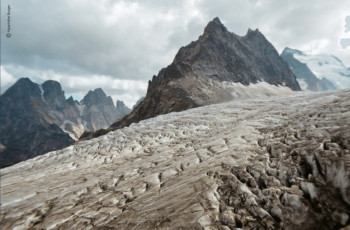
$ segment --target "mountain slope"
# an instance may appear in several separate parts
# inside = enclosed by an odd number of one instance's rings
[[[101,130],[96,133],[85,133],[80,139],[86,139],[100,135],[112,130],[127,126],[134,122],[175,111],[180,111],[196,107],[233,100],[237,94],[233,83],[239,83],[239,85],[247,86],[261,82],[265,82],[273,86],[287,87],[293,90],[301,90],[298,82],[286,63],[282,60],[275,49],[258,30],[253,31],[249,30],[247,34],[242,37],[229,32],[219,19],[215,17],[206,27],[202,36],[196,41],[180,49],[171,65],[161,70],[149,83],[146,97],[131,113],[114,123],[109,130]],[[269,94],[275,92],[272,89]]]
[[[327,78],[318,79],[312,72],[305,63],[300,62],[300,61],[295,58],[294,59],[294,55],[300,55],[304,54],[301,51],[295,50],[289,48],[285,48],[281,54],[281,58],[286,61],[297,78],[297,79],[299,83],[303,89],[308,89],[314,91],[334,90],[337,89],[332,82],[326,79]]]
[[[332,55],[325,54],[311,55],[303,53],[299,51],[292,56],[300,62],[306,64],[313,74],[320,79],[324,78],[333,83],[334,87],[341,89],[350,88],[350,69],[345,66],[340,59]]]
[[[46,106],[44,96],[49,99],[48,95],[44,95],[39,85],[32,82],[27,77],[19,80],[16,84],[7,90],[0,98],[0,142],[4,147],[0,152],[0,167],[31,158],[35,156],[43,154],[49,151],[60,149],[74,143],[74,140],[57,125],[52,122],[52,118],[46,113]]]
[[[120,111],[116,109],[111,98],[106,96],[102,89],[97,89],[88,93],[81,103],[74,101],[72,97],[66,100],[64,92],[61,87],[60,83],[50,80],[46,81],[41,85],[34,83],[28,78],[23,78],[19,80],[0,97],[0,167],[33,157],[50,151],[63,148],[73,143],[86,130],[94,131],[103,128],[109,127],[117,118],[121,117],[126,107]]]
[[[350,125],[350,90],[333,92],[311,93],[302,93],[290,96],[281,96],[258,99],[241,100],[202,107],[181,112],[158,116],[88,141],[82,141],[73,146],[26,161],[2,170],[2,209],[0,221],[2,229],[104,229],[284,229],[339,229],[349,224],[350,186],[350,134],[348,129]]]

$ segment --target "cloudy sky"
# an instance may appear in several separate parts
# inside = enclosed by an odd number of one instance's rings
[[[163,68],[170,64],[179,48],[198,38],[209,21],[218,16],[229,30],[240,35],[245,35],[249,28],[258,28],[280,53],[286,46],[310,53],[327,53],[335,55],[342,59],[345,65],[350,66],[350,5],[348,0],[282,0],[137,0],[18,0],[1,0],[1,87],[2,93],[19,78],[28,77],[38,84],[50,78],[59,81],[67,95],[71,95],[80,100],[89,90],[100,87],[115,100],[119,99],[125,101],[128,106],[132,106],[146,92],[148,81]],[[8,6],[10,6],[10,29],[11,37],[7,39],[8,27]]]

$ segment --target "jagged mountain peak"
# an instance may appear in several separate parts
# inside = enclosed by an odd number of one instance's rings
[[[288,67],[279,56],[278,52],[273,46],[258,29],[253,30],[249,29],[246,35],[242,37],[228,31],[218,18],[216,18],[208,24],[204,31],[204,33],[199,39],[180,49],[175,58],[173,63],[158,75],[162,77],[175,79],[185,75],[193,75],[210,77],[223,81],[239,82],[246,85],[260,81],[264,81],[274,85],[285,85],[294,90],[300,90],[299,86]],[[156,85],[159,79],[154,78]],[[251,70],[256,68],[256,72]]]
[[[207,25],[204,30],[204,34],[206,34],[216,32],[223,31],[227,31],[226,27],[224,26],[218,17],[215,18],[207,24]]]
[[[60,83],[56,81],[52,80],[47,80],[41,85],[44,92],[43,93],[43,97],[48,105],[52,107],[56,107],[57,109],[61,109],[67,106],[67,104],[64,91],[63,91]]]
[[[45,81],[42,85],[43,88],[47,88],[51,90],[60,91],[58,92],[62,91],[62,88],[60,83],[54,80],[49,80]]]
[[[98,88],[94,90],[90,90],[84,98],[82,99],[81,104],[88,105],[93,105],[104,104],[108,103],[109,104],[113,104],[113,101],[111,97],[107,97],[107,96],[104,91],[100,88]]]
[[[56,81],[52,80],[47,80],[41,85],[45,93],[47,94],[47,93],[56,95],[60,95],[64,94],[60,83]]]
[[[100,88],[96,88],[95,90],[89,90],[88,94],[86,95],[92,95],[104,97],[107,97],[104,91]]]
[[[246,36],[258,35],[262,35],[262,34],[258,28],[257,28],[254,30],[250,28],[249,28],[247,32]]]
[[[101,94],[105,95],[105,92],[101,89],[103,88],[96,88],[96,89],[92,91],[95,93],[100,94],[103,95]]]
[[[34,83],[29,79],[31,78],[25,77],[24,78],[20,78],[15,84],[19,85],[19,84],[23,85],[32,84],[36,84]]]
[[[211,22],[208,23],[214,23],[219,25],[223,25],[220,20],[219,17],[215,17]]]
[[[72,104],[70,105],[74,105],[76,102],[76,100],[75,102],[72,96],[71,96],[67,99],[67,103]]]
[[[257,49],[262,48],[264,48],[268,46],[270,49],[270,47],[274,49],[274,48],[266,38],[260,31],[257,27],[255,30],[253,30],[249,28],[246,35],[241,38],[242,39],[249,42],[255,42],[254,46],[256,47],[253,47]]]
[[[116,121],[109,130],[117,129],[145,119],[172,112],[176,112],[200,106],[228,101],[238,97],[244,97],[243,94],[249,97],[253,96],[245,92],[237,93],[238,87],[249,87],[250,84],[255,84],[262,83],[273,89],[270,95],[279,94],[283,88],[283,93],[300,90],[300,87],[294,75],[273,46],[258,29],[249,31],[246,36],[242,37],[228,31],[218,18],[214,18],[205,28],[203,33],[198,40],[192,42],[186,46],[180,48],[172,63],[168,66],[159,71],[158,76],[154,76],[149,83],[145,99],[129,114],[123,118]],[[87,134],[82,138],[90,138],[103,133],[103,131],[95,134]],[[260,89],[259,93],[266,96],[266,91]]]
[[[199,39],[200,41],[211,40],[227,40],[228,37],[230,33],[224,25],[223,25],[218,17],[215,18],[206,25],[208,26],[205,27],[203,35],[201,35]]]
[[[54,150],[65,147],[71,144],[82,135],[85,130],[93,131],[102,128],[106,128],[120,117],[131,111],[121,102],[117,103],[125,106],[117,111],[115,106],[111,97],[107,97],[103,90],[99,88],[89,92],[84,99],[85,104],[81,104],[74,100],[72,96],[66,99],[65,94],[59,82],[51,80],[46,81],[40,85],[31,81],[29,78],[21,78],[3,94],[0,97],[0,168],[7,165],[39,155]]]
[[[35,97],[41,97],[42,93],[40,89],[39,85],[33,82],[28,78],[20,78],[17,82],[8,89],[2,96],[19,97],[28,97],[26,98]]]

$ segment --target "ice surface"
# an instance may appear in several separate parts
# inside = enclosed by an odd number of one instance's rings
[[[347,208],[350,203],[349,190],[350,155],[348,148],[350,117],[350,90],[316,93],[305,92],[243,100],[238,100],[155,117],[91,140],[79,142],[75,145],[31,159],[1,170],[1,229],[186,229],[216,229],[251,228],[255,227],[277,229],[290,227],[295,229],[316,227],[322,229],[323,219],[328,219],[326,227],[343,226],[348,220]],[[254,87],[267,87],[262,83],[252,87],[250,93],[254,94]],[[332,198],[327,196],[338,194]]]

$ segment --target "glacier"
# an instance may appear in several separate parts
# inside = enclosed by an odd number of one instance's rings
[[[254,99],[237,100],[158,116],[90,140],[80,142],[61,150],[48,153],[1,170],[1,229],[233,229],[237,228],[250,229],[258,227],[264,229],[330,229],[349,225],[350,185],[350,89],[331,92],[301,92]]]

